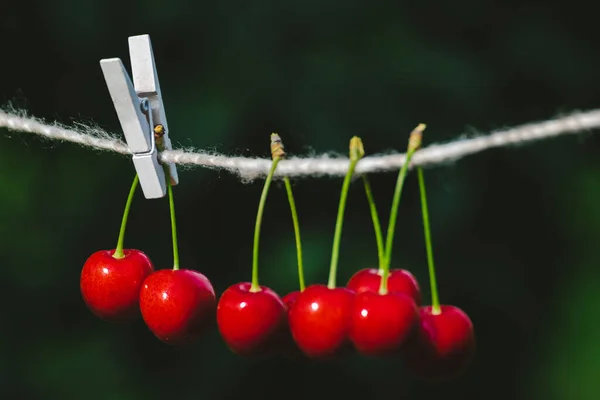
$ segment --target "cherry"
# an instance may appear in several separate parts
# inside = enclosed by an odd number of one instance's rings
[[[417,332],[404,349],[404,360],[411,371],[416,375],[424,379],[432,381],[440,381],[453,379],[461,375],[472,361],[476,347],[473,325],[467,314],[457,307],[448,305],[441,305],[439,314],[434,313],[432,306],[420,307],[420,320]]]
[[[216,301],[215,292],[209,280],[202,274],[196,271],[187,269],[164,269],[151,274],[144,282],[140,294],[140,308],[145,323],[157,338],[168,344],[180,346],[190,344],[201,336],[212,323],[214,316]]]
[[[427,380],[438,381],[455,378],[462,373],[470,363],[474,355],[476,345],[473,325],[467,314],[455,306],[440,305],[438,294],[429,221],[425,183],[422,168],[418,167],[417,171],[419,183],[422,214],[432,300],[432,306],[420,307],[420,320],[416,334],[409,340],[410,344],[406,346],[404,356],[407,366],[416,374]]]
[[[214,320],[216,301],[215,293],[212,285],[205,275],[191,269],[180,269],[176,224],[174,199],[172,185],[172,179],[166,179],[167,183],[170,211],[173,254],[173,268],[160,270],[152,274],[145,279],[140,294],[140,307],[143,319],[149,329],[157,338],[166,343],[177,346],[187,345],[201,337]],[[165,176],[169,177],[169,170],[165,164]]]
[[[420,305],[422,301],[421,291],[418,282],[412,273],[404,269],[390,269],[388,279],[388,293],[396,292],[408,294],[414,300],[417,305]],[[354,291],[358,294],[367,291],[378,292],[381,285],[381,280],[383,273],[383,269],[369,268],[358,270],[350,279],[346,287]]]
[[[139,305],[139,295],[144,279],[154,271],[153,265],[147,255],[139,250],[131,249],[122,250],[123,258],[114,258],[116,250],[103,250],[93,253],[86,261],[81,272],[80,288],[84,301],[89,309],[96,315],[105,321],[122,322],[137,318],[140,314]]]
[[[286,325],[286,312],[284,304],[277,294],[266,286],[260,286],[260,290],[252,292],[252,286],[250,282],[231,285],[221,296],[217,310],[217,322],[220,333],[230,349],[234,352],[241,355],[256,355],[273,351],[273,343]]]
[[[348,343],[348,336],[350,325],[352,304],[354,300],[354,293],[346,288],[330,288],[326,285],[317,284],[309,286],[301,293],[297,297],[288,315],[291,332],[296,343],[303,353],[312,358],[328,358],[336,355],[343,350]]]
[[[103,250],[93,253],[85,262],[80,275],[80,290],[84,301],[88,308],[97,316],[107,321],[122,322],[134,319],[139,316],[139,295],[143,280],[155,270],[152,263],[146,254],[139,250],[131,249],[123,250],[125,232],[130,208],[139,180],[137,174],[132,182],[122,218],[118,240],[116,248],[112,250]]]
[[[288,314],[290,329],[294,340],[302,352],[307,356],[313,358],[330,358],[343,354],[350,344],[348,336],[350,325],[352,306],[354,299],[354,292],[346,288],[336,288],[336,278],[344,214],[347,196],[353,173],[358,162],[364,155],[364,147],[359,137],[353,137],[350,142],[350,158],[349,167],[342,186],[334,235],[329,276],[329,280],[327,286],[319,284],[309,286],[297,296]]]
[[[349,335],[352,342],[357,350],[364,355],[373,356],[379,356],[392,354],[400,350],[405,341],[412,331],[418,319],[417,307],[412,298],[402,293],[393,293],[381,294],[371,291],[366,291],[356,295],[352,309]]]
[[[286,323],[286,312],[284,304],[277,294],[269,288],[258,284],[258,251],[262,218],[270,185],[278,164],[285,154],[278,134],[271,134],[271,140],[272,164],[265,181],[258,207],[254,235],[252,274],[252,282],[241,283],[230,286],[220,297],[217,309],[217,324],[223,340],[232,351],[240,355],[252,356],[270,353],[278,347],[277,343],[285,329]]]
[[[380,265],[379,269],[364,269],[355,274],[349,282],[348,287],[357,291],[351,311],[350,338],[356,349],[364,355],[373,356],[389,355],[398,352],[414,328],[418,318],[417,306],[415,302],[416,295],[420,296],[417,283],[410,273],[400,270],[394,275],[398,276],[393,281],[390,272],[391,247],[400,196],[411,158],[416,149],[410,139],[406,161],[400,171],[396,185],[390,218],[387,247],[383,248],[379,224],[374,201],[366,175],[363,175],[365,189],[370,207],[377,240]],[[397,283],[396,288],[390,286]],[[415,134],[413,130],[411,137]],[[397,291],[393,289],[402,289]]]

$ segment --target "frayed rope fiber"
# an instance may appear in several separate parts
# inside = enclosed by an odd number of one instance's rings
[[[507,129],[495,131],[487,135],[459,139],[443,144],[433,144],[416,152],[411,162],[414,165],[429,166],[453,162],[463,157],[489,149],[523,144],[552,137],[583,132],[600,127],[600,109],[578,112],[537,123],[531,123]],[[125,142],[113,135],[97,127],[80,124],[70,128],[57,123],[48,124],[38,119],[16,112],[0,110],[0,126],[12,131],[37,134],[49,139],[76,143],[87,147],[114,152],[125,155],[131,154]],[[160,153],[158,158],[163,162],[225,170],[238,176],[245,181],[249,181],[266,176],[271,164],[271,159],[230,156],[202,151],[177,149]],[[291,157],[280,162],[275,176],[302,177],[317,177],[321,176],[340,177],[346,174],[349,162],[347,158],[336,158],[325,155],[314,157]],[[359,161],[355,170],[357,174],[398,170],[405,163],[405,153],[391,154],[367,156]]]

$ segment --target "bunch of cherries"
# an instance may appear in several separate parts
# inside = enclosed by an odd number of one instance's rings
[[[420,124],[410,135],[405,161],[398,175],[390,216],[385,244],[371,188],[366,174],[362,178],[375,230],[380,268],[363,269],[354,274],[345,288],[335,286],[344,213],[348,192],[357,163],[365,155],[361,139],[354,136],[350,142],[350,162],[342,187],[334,236],[328,283],[305,286],[299,225],[295,203],[289,178],[283,177],[288,197],[295,233],[298,263],[299,289],[281,298],[275,291],[258,283],[258,254],[261,223],[268,192],[279,161],[286,156],[279,134],[271,134],[272,163],[260,198],[255,226],[251,282],[237,283],[226,289],[217,302],[214,289],[206,276],[194,270],[179,268],[179,261],[172,184],[167,178],[171,220],[174,264],[172,269],[155,270],[148,256],[139,250],[122,248],[130,206],[139,180],[135,176],[126,204],[116,249],[99,251],[91,255],[85,263],[81,273],[80,288],[85,303],[94,314],[106,321],[122,322],[133,320],[140,315],[152,333],[163,342],[174,345],[187,345],[200,338],[215,320],[222,338],[231,351],[243,356],[273,355],[280,354],[311,359],[326,359],[339,356],[353,350],[363,355],[378,357],[388,356],[401,357],[416,375],[428,380],[442,380],[458,377],[472,361],[475,350],[475,339],[472,321],[461,309],[450,305],[441,305],[438,298],[423,170],[417,167],[432,300],[432,305],[422,306],[421,290],[415,277],[406,269],[390,269],[394,231],[402,190],[412,156],[420,147],[425,124]]]

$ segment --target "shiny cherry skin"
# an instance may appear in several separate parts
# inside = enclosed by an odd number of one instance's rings
[[[433,381],[443,381],[456,378],[464,372],[472,360],[476,347],[476,343],[472,321],[462,310],[454,306],[442,305],[440,314],[434,314],[431,306],[421,307],[419,311],[420,319],[416,335],[414,335],[403,351],[407,367],[416,375],[426,380]]]
[[[168,344],[178,346],[188,345],[202,336],[214,320],[216,304],[216,297],[212,284],[204,275],[197,271],[186,269],[163,269],[152,274],[144,281],[140,294],[140,309],[145,323],[158,339]]]
[[[354,292],[346,288],[337,288],[331,289],[324,285],[317,284],[306,287],[304,291],[298,295],[288,315],[291,333],[296,344],[305,355],[311,358],[331,358],[344,353],[350,343],[348,336],[350,325],[352,305],[354,298]]]
[[[123,250],[124,258],[114,258],[115,249],[97,251],[88,258],[82,269],[80,279],[80,290],[85,303],[90,310],[97,316],[106,321],[121,322],[132,320],[140,316],[139,301],[139,295],[144,279],[155,271],[152,263],[146,254],[139,250],[131,249]]]
[[[259,291],[251,291],[252,284],[247,282],[232,285],[221,295],[217,308],[217,323],[219,331],[226,345],[236,354],[247,356],[265,355],[275,351],[276,343],[285,328],[287,322],[285,305],[277,294],[266,286],[261,286]]]
[[[286,307],[287,311],[289,311],[295,302],[298,296],[300,295],[301,291],[294,291],[289,293],[282,298],[282,300]]]
[[[398,292],[407,294],[412,297],[416,304],[420,307],[422,299],[420,287],[417,280],[409,271],[402,269],[390,269],[388,277],[388,292]],[[358,294],[364,291],[368,291],[379,292],[381,282],[382,274],[381,270],[375,268],[361,269],[351,277],[346,287],[352,290]]]
[[[363,291],[355,296],[352,311],[349,337],[358,352],[367,356],[376,356],[393,355],[399,352],[405,341],[413,331],[418,321],[418,309],[413,299],[404,293],[390,293],[382,295],[371,291]]]

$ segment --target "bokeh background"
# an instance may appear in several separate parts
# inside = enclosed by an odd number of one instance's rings
[[[215,328],[190,348],[172,348],[155,339],[141,321],[124,325],[105,324],[87,311],[79,293],[79,274],[84,261],[94,251],[115,247],[123,205],[134,173],[130,159],[0,129],[0,399],[191,399],[288,398],[507,399],[600,399],[600,281],[598,244],[600,237],[600,138],[591,132],[515,148],[488,151],[426,171],[441,300],[466,310],[475,324],[479,350],[472,366],[460,380],[434,385],[414,379],[398,360],[373,360],[355,356],[333,363],[249,360],[233,355],[223,344]],[[428,124],[424,143],[448,141],[456,137],[553,117],[562,113],[598,107],[600,56],[598,51],[597,10],[584,1],[465,1],[455,2],[331,1],[275,2],[152,0],[146,2],[5,0],[0,4],[2,48],[0,102],[49,120],[93,123],[118,134],[120,127],[98,63],[101,58],[121,57],[129,68],[127,36],[146,33],[151,35],[174,146],[193,146],[234,155],[269,156],[269,133],[279,131],[290,154],[301,155],[331,151],[344,156],[351,136],[360,135],[369,154],[404,148],[409,131],[420,121]],[[253,225],[262,182],[244,183],[227,173],[194,168],[179,170],[181,182],[175,190],[182,266],[206,273],[219,295],[229,284],[250,279]],[[341,179],[295,179],[294,186],[301,223],[308,283],[326,282]],[[261,282],[283,294],[297,287],[295,246],[285,191],[280,183],[272,187],[266,210],[261,243]],[[125,246],[147,251],[157,268],[170,268],[172,260],[167,199],[146,201],[139,191],[131,214]],[[376,247],[361,181],[351,187],[341,249],[340,286],[358,269],[376,265]],[[410,269],[419,278],[426,300],[429,292],[416,178],[410,174],[402,199],[392,266]],[[396,172],[371,177],[382,221],[386,225]]]

